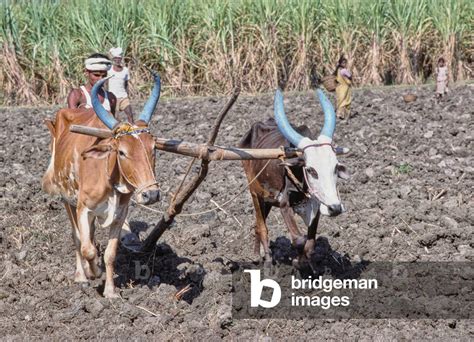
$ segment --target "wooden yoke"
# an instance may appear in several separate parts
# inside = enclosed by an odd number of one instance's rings
[[[212,161],[229,160],[242,160],[265,159],[270,159],[293,158],[302,155],[302,153],[296,149],[283,147],[270,149],[244,149],[233,147],[223,147],[214,145],[196,144],[183,141],[172,140],[160,138],[155,138],[156,149],[193,157],[200,159]]]
[[[197,144],[179,140],[160,138],[155,138],[156,149],[209,161],[234,160],[278,159],[285,158],[292,158],[301,156],[303,153],[294,148],[283,147],[270,149],[242,149],[234,147],[225,147],[203,144]],[[95,136],[101,138],[108,138],[113,136],[111,130],[76,125],[71,125],[70,132]]]

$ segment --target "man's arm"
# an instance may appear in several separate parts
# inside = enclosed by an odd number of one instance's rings
[[[351,81],[352,81],[352,75],[349,71],[349,70],[345,68],[341,70],[341,72],[342,76]]]
[[[81,93],[80,89],[72,89],[69,94],[67,100],[68,108],[79,108],[82,92]]]
[[[128,67],[127,69],[124,80],[124,87],[126,91],[128,97],[129,95],[130,97],[129,91],[129,87],[130,73]]]
[[[115,117],[116,109],[117,99],[115,95],[113,93],[109,92],[107,93],[110,104],[111,110],[112,115]]]

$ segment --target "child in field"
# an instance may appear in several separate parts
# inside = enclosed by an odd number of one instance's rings
[[[108,72],[108,76],[114,76],[108,81],[109,87],[109,91],[113,93],[117,97],[118,109],[119,111],[123,111],[126,115],[129,122],[133,124],[133,114],[129,99],[128,92],[128,82],[130,78],[129,71],[127,67],[123,66],[122,62],[123,58],[123,52],[122,48],[119,47],[115,48],[111,48],[109,52],[112,58],[113,64],[112,68]]]
[[[441,98],[442,96],[448,92],[448,71],[444,58],[440,57],[438,61],[438,65],[436,69],[436,77],[437,75],[436,84],[436,96],[437,98]]]
[[[351,89],[352,83],[352,76],[347,67],[347,58],[341,57],[338,62],[338,64],[334,73],[336,77],[337,84],[336,89],[337,109],[336,113],[338,118],[345,119],[350,117],[350,106],[352,98],[352,93]]]
[[[85,85],[84,85],[79,88],[75,88],[71,90],[68,96],[67,101],[69,108],[92,108],[90,92],[95,83],[101,79],[107,77],[107,72],[111,67],[111,61],[103,54],[96,53],[89,56],[85,61],[85,65],[84,72],[87,80]],[[116,97],[111,93],[101,89],[98,95],[105,109],[109,111],[115,116]]]

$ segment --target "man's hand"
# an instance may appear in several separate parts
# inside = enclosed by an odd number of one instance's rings
[[[110,104],[111,109],[111,113],[115,118],[116,111],[117,99],[115,95],[113,93],[109,92],[108,91],[108,96]]]

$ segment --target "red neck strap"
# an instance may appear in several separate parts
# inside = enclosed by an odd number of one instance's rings
[[[307,148],[311,147],[315,147],[326,146],[324,145],[330,146],[335,152],[335,149],[332,143],[320,143],[318,144],[313,144],[305,146],[302,150],[303,150],[303,153]]]

